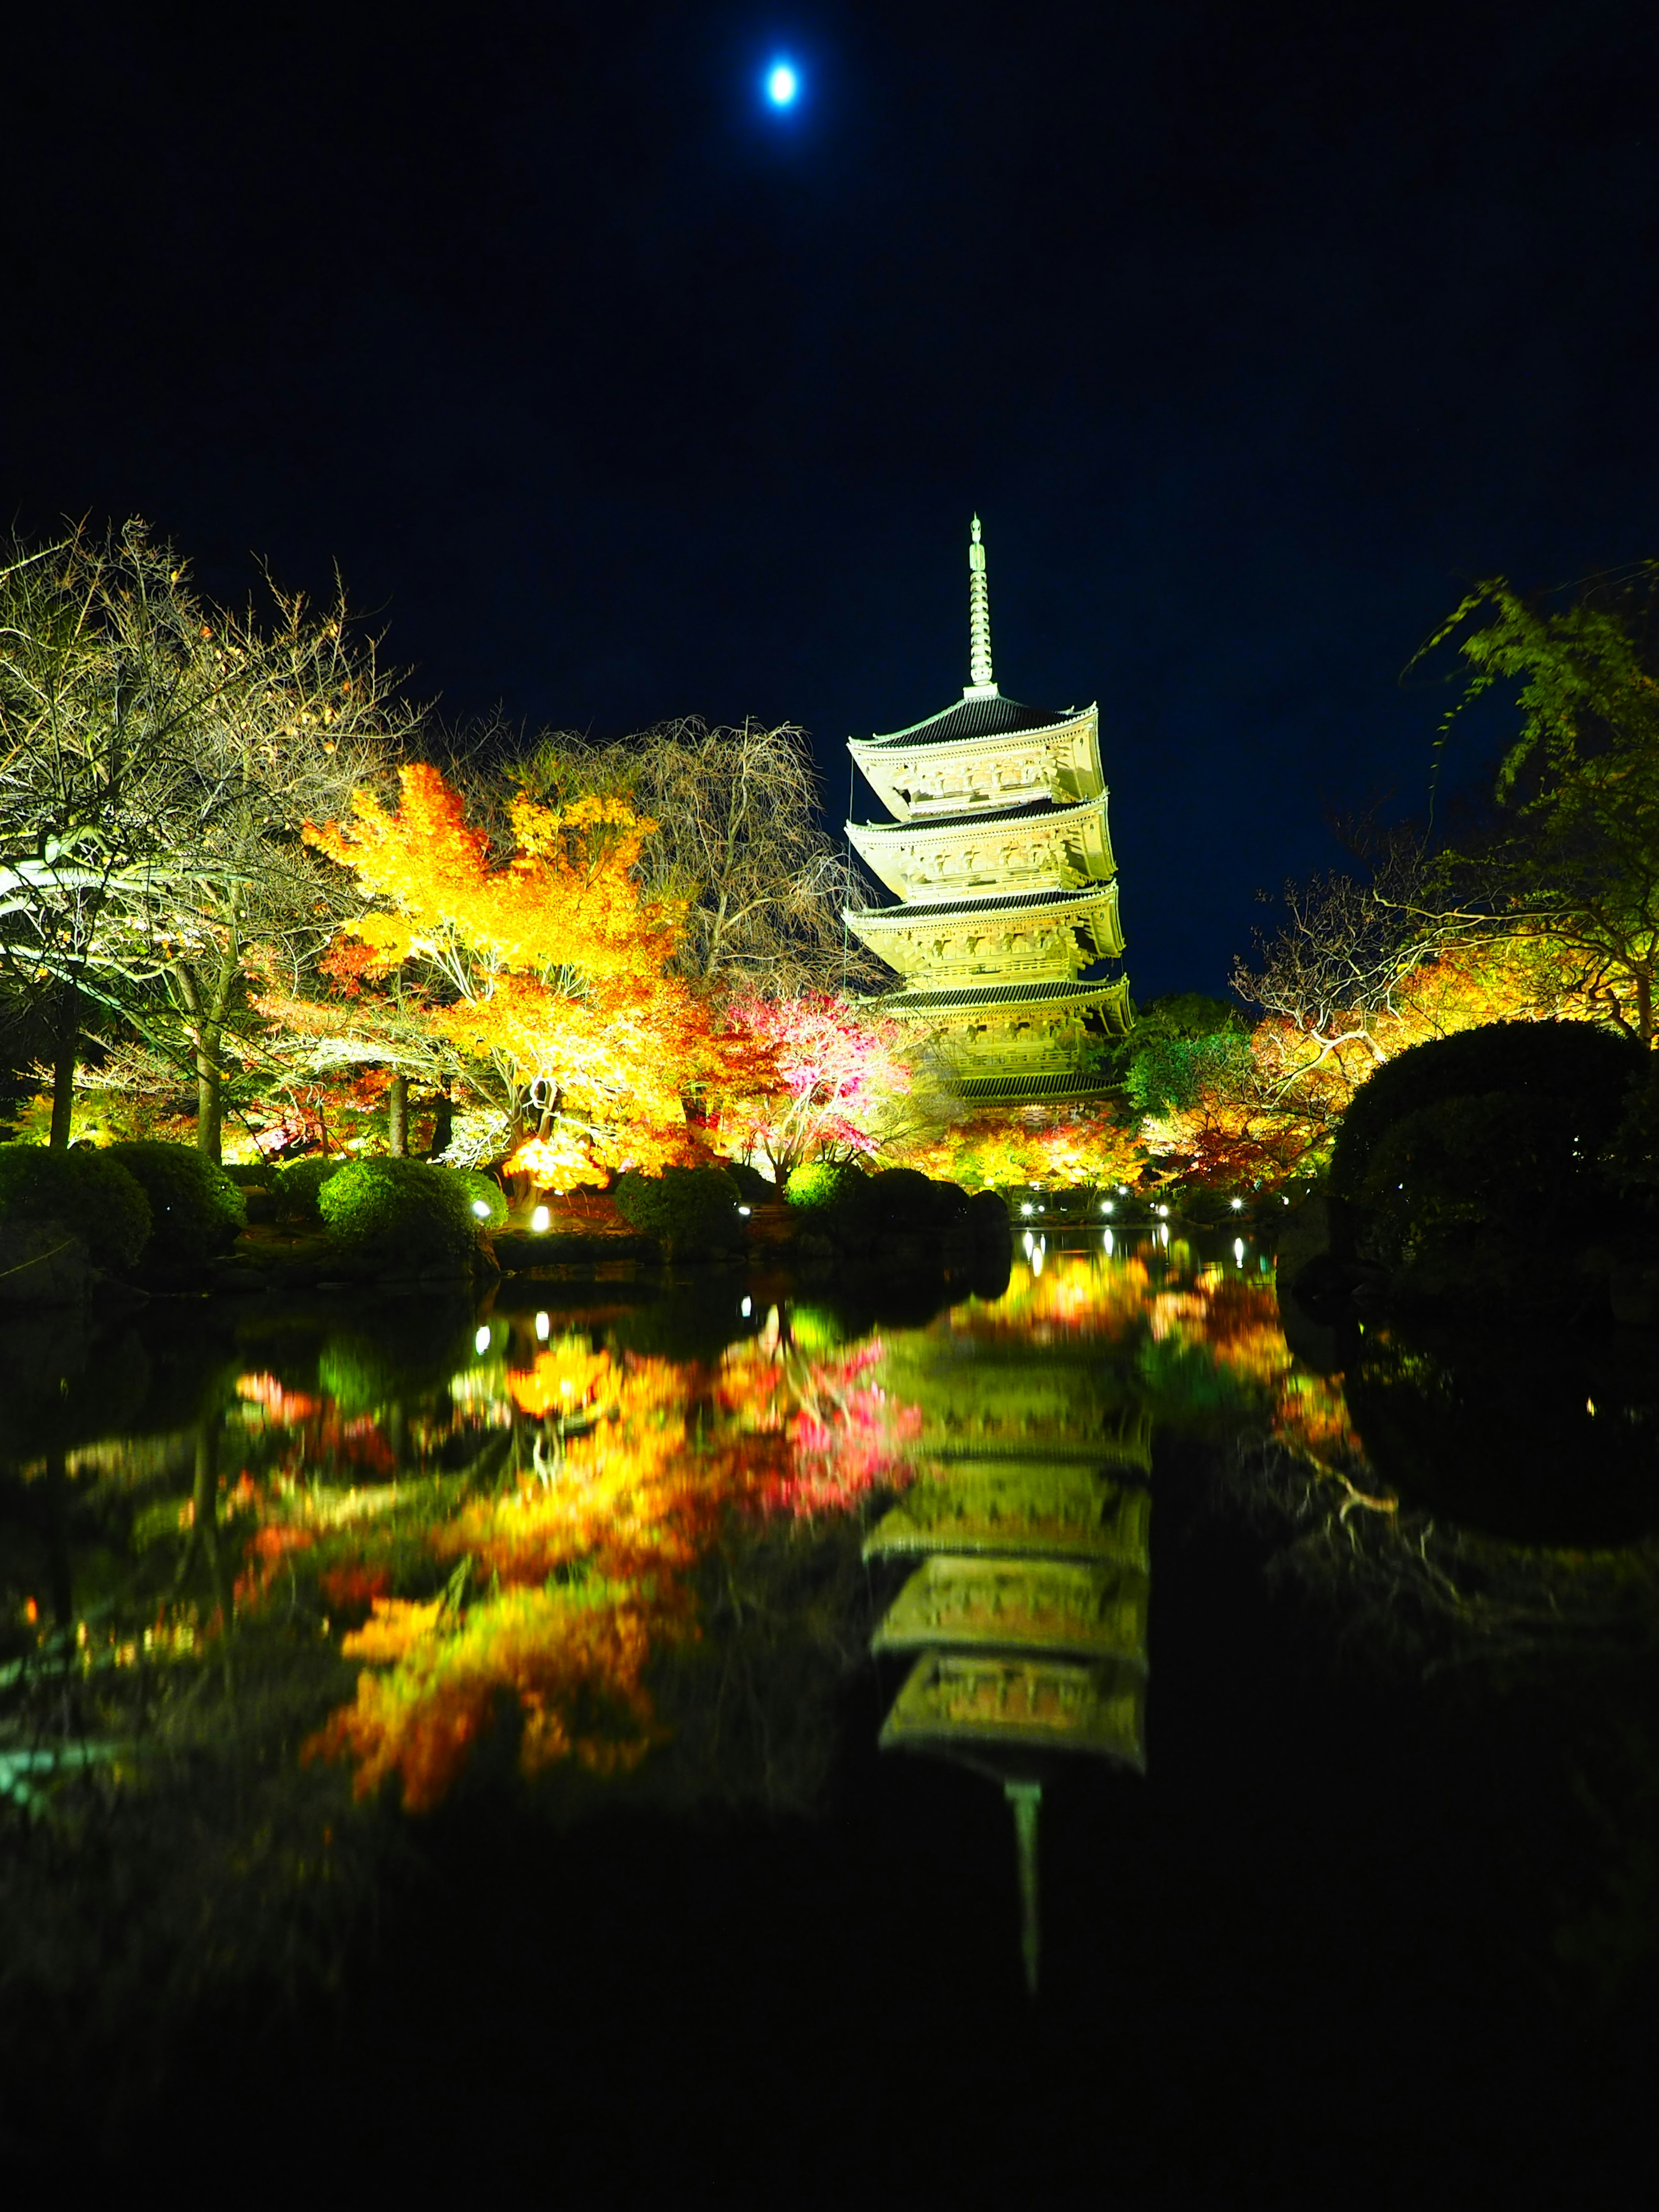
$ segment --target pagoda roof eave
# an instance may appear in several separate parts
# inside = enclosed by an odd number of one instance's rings
[[[1037,1007],[1065,1006],[1085,1007],[1121,998],[1127,990],[1127,980],[1121,977],[1091,982],[1067,979],[1038,979],[986,986],[900,991],[860,1001],[873,1011],[896,1016],[935,1012],[972,1012],[982,1008],[1012,1006]]]
[[[848,740],[853,744],[884,750],[908,744],[994,742],[1013,737],[1028,737],[1060,729],[1097,714],[1097,702],[1085,708],[1069,708],[1061,712],[1029,707],[999,693],[978,696],[968,695],[934,714],[896,732],[873,734],[866,740]]]
[[[845,823],[846,832],[855,840],[863,836],[913,842],[939,839],[958,840],[963,830],[995,816],[1000,826],[1013,819],[1080,818],[1094,813],[1103,813],[1109,793],[1103,790],[1090,799],[1069,803],[1054,802],[1046,795],[1020,800],[1006,806],[976,808],[926,823]]]
[[[960,1075],[956,1080],[963,1100],[971,1105],[996,1106],[1043,1103],[1082,1103],[1113,1097],[1117,1087],[1108,1080],[1071,1070],[997,1075]]]
[[[1116,904],[1118,892],[1116,879],[1091,883],[1073,890],[1051,887],[1034,891],[999,893],[933,902],[911,901],[887,908],[843,910],[843,921],[860,931],[872,924],[879,929],[955,917],[970,917],[997,913],[1025,912],[1060,915]]]

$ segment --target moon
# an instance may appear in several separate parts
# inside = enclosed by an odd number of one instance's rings
[[[799,90],[799,78],[794,67],[787,62],[780,61],[774,64],[766,73],[765,88],[768,99],[774,106],[782,108],[793,105]]]

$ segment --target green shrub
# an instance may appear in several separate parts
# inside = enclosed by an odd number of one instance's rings
[[[1249,1038],[1237,1030],[1222,1030],[1198,1037],[1155,1034],[1132,1055],[1123,1085],[1127,1097],[1139,1111],[1157,1114],[1188,1108],[1194,1104],[1202,1088],[1224,1088],[1229,1082],[1237,1082],[1252,1064]]]
[[[507,1227],[509,1208],[504,1194],[494,1177],[480,1171],[463,1170],[439,1170],[457,1174],[464,1186],[477,1232],[487,1233]],[[480,1213],[481,1206],[487,1210]]]
[[[1582,1144],[1582,1106],[1572,1099],[1510,1091],[1446,1098],[1408,1114],[1383,1130],[1358,1194],[1366,1222],[1366,1247],[1377,1258],[1464,1265],[1485,1247],[1496,1258],[1510,1246],[1534,1243],[1573,1210],[1595,1205],[1601,1186],[1594,1156]]]
[[[823,1217],[832,1236],[853,1248],[877,1244],[888,1238],[942,1238],[954,1232],[969,1235],[974,1217],[969,1194],[955,1183],[933,1181],[914,1169],[891,1169],[872,1175],[859,1174],[842,1185],[830,1201]]]
[[[819,1160],[797,1166],[787,1177],[784,1194],[789,1206],[814,1209],[832,1206],[867,1179],[862,1170],[849,1164]]]
[[[723,1164],[723,1171],[729,1175],[736,1185],[742,1201],[751,1205],[776,1203],[783,1195],[776,1183],[751,1164],[743,1162],[727,1161]]]
[[[1612,1179],[1626,1197],[1644,1199],[1650,1204],[1659,1193],[1659,1056],[1649,1053],[1644,1067],[1626,1094],[1623,1115],[1609,1149],[1608,1167]]]
[[[721,1168],[670,1168],[653,1178],[629,1170],[620,1176],[612,1194],[619,1212],[633,1228],[658,1237],[668,1253],[734,1249],[741,1243],[741,1222],[737,1212],[740,1201],[737,1182]]]
[[[149,1241],[152,1226],[151,1204],[141,1182],[108,1152],[84,1144],[58,1153],[34,1145],[0,1145],[0,1218],[37,1221],[57,1220],[82,1238],[94,1262],[116,1268],[133,1264]]]
[[[347,1162],[339,1155],[309,1155],[283,1167],[274,1184],[276,1220],[294,1225],[317,1225],[322,1218],[319,1205],[319,1194],[323,1184],[337,1173]]]
[[[257,1188],[274,1190],[282,1171],[276,1164],[265,1161],[252,1163],[222,1164],[222,1172],[240,1189]]]
[[[108,1146],[105,1155],[126,1169],[145,1189],[152,1215],[152,1232],[143,1255],[146,1265],[190,1267],[229,1248],[246,1224],[246,1207],[240,1190],[222,1169],[191,1146],[146,1139]]]
[[[399,1270],[439,1266],[462,1268],[469,1265],[477,1249],[479,1222],[472,1212],[472,1194],[465,1173],[413,1159],[384,1157],[344,1162],[322,1183],[318,1196],[319,1209],[331,1238],[355,1265]]]
[[[1631,1083],[1646,1071],[1647,1057],[1639,1045],[1611,1031],[1580,1023],[1504,1023],[1488,1024],[1413,1047],[1383,1066],[1359,1089],[1341,1118],[1333,1152],[1330,1187],[1337,1195],[1358,1199],[1376,1149],[1389,1128],[1407,1116],[1451,1098],[1505,1093],[1561,1100],[1576,1114],[1578,1139],[1587,1158],[1598,1155],[1614,1136]]]

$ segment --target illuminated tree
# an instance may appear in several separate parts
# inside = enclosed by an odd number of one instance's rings
[[[903,1164],[972,1188],[1037,1186],[1052,1189],[1095,1188],[1138,1180],[1146,1163],[1146,1149],[1133,1124],[1108,1103],[1048,1108],[1033,1106],[975,1115],[903,1152]]]
[[[781,1183],[800,1162],[820,1158],[874,1154],[878,1148],[880,1117],[892,1100],[910,1090],[911,1074],[900,1052],[904,1041],[900,1024],[861,1013],[842,999],[823,992],[805,992],[791,998],[735,997],[726,1003],[726,1021],[734,1036],[752,1040],[763,1054],[763,1071],[775,1069],[775,1082],[733,1095],[721,1114],[721,1137],[746,1158],[757,1152],[766,1158]]]
[[[78,533],[46,549],[14,550],[0,569],[0,963],[13,1006],[26,1008],[35,1037],[47,1039],[53,1103],[49,1141],[58,1148],[69,1142],[76,1057],[86,1020],[139,1012],[167,957],[149,927],[155,908],[184,890],[189,847],[180,835],[204,801],[192,745],[206,704],[166,558],[131,525],[99,541]]]
[[[1645,563],[1632,575],[1589,590],[1576,606],[1549,614],[1526,602],[1501,578],[1477,585],[1423,650],[1425,653],[1453,638],[1471,674],[1441,736],[1463,708],[1498,685],[1513,685],[1520,728],[1501,761],[1493,793],[1494,817],[1443,858],[1421,908],[1443,925],[1482,936],[1516,931],[1545,939],[1570,973],[1570,987],[1595,1015],[1650,1046],[1659,1026],[1659,630],[1655,629],[1659,564]]]
[[[250,947],[299,969],[333,929],[329,874],[301,846],[299,824],[307,811],[330,810],[375,773],[406,725],[370,647],[351,637],[341,600],[314,614],[301,599],[275,594],[275,621],[225,615],[198,602],[176,556],[133,521],[100,540],[80,535],[13,562],[0,578],[0,958],[15,991],[52,1000],[52,1142],[67,1142],[77,1045],[88,1009],[101,1008],[191,1070],[198,1094],[197,1142],[211,1158],[220,1154],[228,1030],[242,1008]]]
[[[397,979],[395,1012],[359,1000],[361,1056],[380,1058],[393,1020],[424,1037],[489,1115],[501,1151],[532,1124],[542,1139],[562,1127],[591,1163],[659,1166],[679,1156],[687,1141],[682,1094],[693,1083],[726,1079],[744,1058],[746,1039],[718,1036],[687,982],[671,972],[683,916],[676,902],[647,897],[635,878],[641,848],[655,825],[622,799],[580,798],[558,809],[520,795],[508,810],[512,850],[503,860],[466,819],[461,798],[436,769],[422,764],[400,770],[401,805],[394,814],[367,791],[356,793],[349,819],[307,830],[307,841],[347,869],[377,902],[343,933],[362,979]],[[336,1049],[351,1048],[351,1019],[336,1030]]]
[[[527,794],[562,803],[570,794],[625,794],[659,825],[635,862],[635,874],[648,898],[682,902],[685,919],[674,963],[678,973],[738,994],[787,997],[880,977],[884,972],[845,931],[841,915],[857,889],[841,845],[821,829],[818,781],[809,738],[793,725],[714,726],[691,717],[663,724],[601,747],[567,735],[545,738],[519,769]]]

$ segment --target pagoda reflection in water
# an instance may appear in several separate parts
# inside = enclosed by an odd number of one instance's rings
[[[1023,1948],[1027,1984],[1035,1992],[1038,1970],[1037,1817],[1044,1786],[1063,1759],[1089,1754],[1145,1771],[1152,1415],[1126,1395],[1089,1336],[1037,1348],[977,1331],[972,1316],[952,1316],[950,1331],[915,1337],[892,1349],[885,1385],[922,1410],[919,1478],[866,1539],[866,1559],[918,1562],[873,1634],[874,1652],[915,1655],[882,1731],[881,1746],[951,1757],[1000,1782],[1015,1815],[1023,1909]]]

